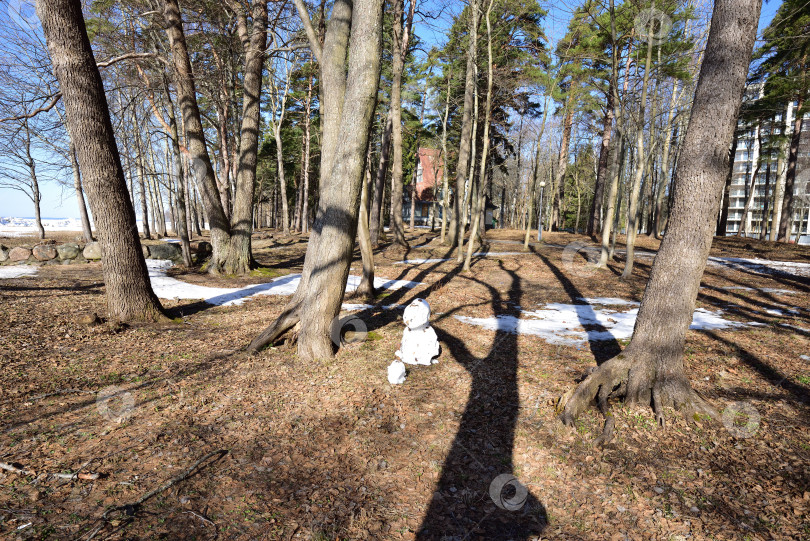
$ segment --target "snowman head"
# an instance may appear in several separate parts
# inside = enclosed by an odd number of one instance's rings
[[[418,297],[408,305],[404,311],[403,320],[406,326],[412,330],[420,329],[429,325],[430,313],[430,307],[427,301]]]

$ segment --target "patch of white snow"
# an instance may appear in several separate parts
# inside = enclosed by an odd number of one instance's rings
[[[4,266],[0,267],[0,279],[10,279],[34,275],[38,272],[38,268],[33,266],[21,265],[12,265],[8,266]]]
[[[229,306],[241,304],[248,298],[257,295],[290,295],[294,293],[301,279],[301,274],[293,274],[277,278],[267,283],[256,284],[239,288],[221,288],[192,284],[167,276],[166,269],[172,266],[172,261],[147,259],[147,265],[153,289],[158,297],[166,299],[200,299],[210,304],[221,306]],[[414,288],[421,283],[404,280],[389,280],[382,278],[375,278],[375,288],[389,289]],[[360,284],[361,276],[349,276],[346,291],[354,291]]]

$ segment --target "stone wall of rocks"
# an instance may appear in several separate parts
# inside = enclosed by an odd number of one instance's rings
[[[0,244],[0,265],[31,264],[61,264],[84,263],[101,260],[101,249],[98,242],[83,244],[69,242],[58,245],[52,240],[46,240],[34,246],[21,246],[9,248]],[[145,258],[181,261],[182,257],[180,243],[166,243],[142,246],[143,252]],[[191,242],[191,249],[194,260],[201,260],[211,253],[211,244],[205,241]]]

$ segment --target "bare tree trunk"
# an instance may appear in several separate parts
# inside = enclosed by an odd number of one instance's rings
[[[566,101],[565,113],[562,138],[556,174],[552,188],[553,198],[553,203],[550,230],[555,231],[564,226],[564,220],[561,214],[561,205],[564,194],[564,181],[568,163],[569,150],[573,121],[574,107],[573,98],[576,87],[576,83],[572,83],[569,90],[569,95]]]
[[[360,247],[361,253],[363,272],[361,282],[356,291],[357,296],[373,298],[375,294],[374,282],[375,276],[375,272],[373,250],[370,237],[368,218],[369,218],[369,193],[371,182],[371,145],[368,145],[364,175],[360,201],[358,221],[358,242]]]
[[[301,232],[307,234],[309,227],[309,188],[310,166],[310,143],[311,137],[310,133],[311,125],[311,109],[313,82],[313,77],[310,73],[308,80],[308,87],[305,110],[304,135],[304,147],[302,172],[303,180],[303,196]]]
[[[31,153],[31,137],[29,125],[27,119],[24,122],[24,127],[26,134],[25,142],[26,158],[26,163],[28,167],[31,187],[32,192],[31,195],[32,202],[34,203],[35,219],[39,239],[45,239],[45,231],[41,219],[41,196],[38,179],[36,171],[36,165]]]
[[[230,230],[231,234],[227,257],[221,264],[221,270],[228,274],[244,274],[249,272],[252,263],[251,246],[251,238],[253,230],[253,206],[261,114],[260,109],[262,78],[267,38],[268,6],[266,0],[253,0],[252,5],[252,33],[248,36],[246,17],[240,7],[236,8],[239,34],[245,50],[245,65],[243,83],[243,102],[239,144],[238,169]],[[285,220],[285,232],[290,231]],[[220,269],[213,269],[216,273]]]
[[[448,81],[446,95],[445,110],[442,125],[442,180],[443,184],[442,195],[442,214],[440,238],[440,242],[444,245],[447,229],[447,224],[449,200],[449,186],[448,173],[446,163],[448,158],[447,151],[447,125],[449,114],[450,92],[452,77],[452,71],[448,75]]]
[[[471,139],[473,117],[472,113],[475,92],[477,84],[475,79],[477,56],[477,39],[479,20],[480,0],[471,0],[469,5],[471,15],[468,36],[468,44],[467,51],[464,102],[456,175],[454,202],[454,209],[447,239],[449,245],[453,247],[458,241],[458,237],[464,235],[463,225],[461,221],[465,181],[467,177],[470,159],[471,144],[475,144]]]
[[[801,139],[802,126],[804,117],[803,110],[805,99],[805,94],[800,94],[797,103],[793,131],[789,150],[783,201],[782,206],[778,237],[778,241],[783,242],[789,242],[792,230],[793,216],[794,187],[796,174],[796,167],[798,159],[799,144]]]
[[[374,198],[371,211],[370,222],[370,234],[372,245],[377,246],[382,235],[383,228],[382,223],[382,206],[385,187],[385,178],[387,172],[391,145],[390,140],[393,129],[393,114],[389,108],[386,122],[381,141],[381,152],[375,181]]]
[[[70,146],[71,167],[72,168],[75,192],[79,209],[80,218],[82,223],[83,237],[85,242],[88,243],[93,241],[92,231],[82,188],[81,175],[75,148],[71,141]]]
[[[171,154],[174,160],[173,174],[176,185],[176,195],[175,200],[178,212],[172,211],[172,220],[175,227],[175,233],[181,238],[181,250],[184,262],[187,267],[192,265],[189,237],[186,225],[185,205],[184,201],[185,197],[184,188],[186,176],[183,165],[179,135],[174,105],[169,90],[168,79],[163,77],[165,97],[167,104],[167,112],[169,119],[169,137],[173,148]]]
[[[148,201],[150,220],[150,229],[157,238],[161,238],[156,222],[156,217],[158,213],[157,205],[151,180],[151,171],[146,176],[145,181],[145,185],[148,197]]]
[[[770,152],[769,152],[767,165],[766,166],[766,171],[764,191],[764,204],[763,206],[760,224],[759,240],[765,240],[767,232],[768,223],[769,201],[771,167]]]
[[[590,211],[586,232],[588,236],[594,237],[598,225],[601,225],[603,208],[604,188],[608,171],[608,163],[611,137],[613,128],[614,112],[614,95],[612,85],[613,81],[610,77],[607,95],[607,102],[605,106],[605,113],[603,121],[603,130],[594,191],[594,195]]]
[[[135,154],[136,170],[138,177],[138,184],[140,192],[140,196],[141,220],[144,238],[148,239],[151,238],[151,233],[147,201],[148,195],[146,189],[146,184],[144,176],[144,171],[142,155],[143,151],[139,121],[136,112],[136,106],[134,103],[131,110],[132,124],[132,130],[135,136]]]
[[[626,254],[625,267],[620,279],[627,279],[631,277],[634,264],[634,249],[638,226],[639,211],[638,206],[641,186],[647,163],[644,152],[644,131],[646,108],[652,58],[652,38],[648,37],[647,52],[636,129],[636,151],[637,155],[635,176],[632,187],[628,209],[626,239]],[[654,127],[654,119],[655,115],[653,110],[651,125],[651,132]],[[647,32],[651,37],[654,31],[651,27]]]
[[[736,156],[738,145],[738,133],[736,129],[729,154],[729,167],[723,191],[720,214],[718,221],[717,229],[715,234],[719,236],[725,236],[728,225],[728,214],[730,202],[730,189],[733,179]],[[660,233],[660,226],[663,222],[659,214],[664,210],[660,207],[656,213],[655,229],[657,239]],[[666,187],[666,179],[662,179],[662,183],[661,192]]]
[[[403,25],[404,0],[395,0],[394,7],[393,46],[392,55],[393,59],[392,74],[393,78],[391,96],[393,158],[392,168],[391,197],[392,214],[393,220],[390,227],[394,243],[407,248],[408,244],[405,238],[402,216],[403,190],[403,150],[401,108],[401,96],[402,76],[404,69],[404,58],[408,50],[409,25]],[[415,0],[411,0],[411,9],[415,4]]]
[[[492,45],[490,16],[494,0],[490,0],[485,16],[485,20],[487,32],[488,68],[488,76],[483,137],[483,145],[479,175],[479,188],[474,211],[471,218],[471,231],[463,266],[464,271],[470,270],[474,241],[478,233],[485,209],[485,203],[487,191],[486,187],[488,179],[487,170],[487,162],[490,145],[490,128],[492,104],[493,72]]]
[[[528,251],[529,247],[531,226],[534,210],[534,197],[540,177],[540,162],[542,149],[541,142],[548,116],[548,94],[545,95],[544,102],[544,110],[536,145],[535,156],[532,180],[526,197],[528,204],[528,212],[526,218],[526,224],[524,238],[524,251]],[[538,230],[542,229],[542,223],[538,222]],[[538,207],[542,207],[543,202],[540,199]]]
[[[608,416],[601,442],[612,436],[613,420],[607,413],[607,403],[615,388],[629,403],[644,405],[652,404],[659,423],[664,424],[664,408],[672,407],[692,412],[715,414],[715,410],[693,391],[684,370],[683,355],[686,333],[692,321],[698,292],[710,249],[728,165],[728,150],[736,123],[760,13],[761,0],[716,0],[703,63],[700,71],[691,115],[677,167],[668,229],[653,263],[636,322],[632,340],[623,353],[604,363],[581,383],[565,406],[561,419],[569,425],[596,397],[601,410]]]
[[[740,226],[737,233],[737,237],[746,236],[749,233],[747,224],[750,208],[754,201],[756,189],[756,181],[759,173],[761,162],[760,156],[761,138],[761,125],[758,121],[755,131],[754,153],[755,167],[751,176],[748,192],[741,219]]]
[[[217,272],[221,270],[227,256],[231,233],[230,224],[220,201],[218,188],[208,151],[196,97],[196,90],[178,4],[178,0],[165,0],[163,13],[165,21],[165,28],[169,41],[174,68],[175,88],[182,116],[186,139],[187,149],[195,174],[203,191],[203,198],[209,223],[213,251],[209,265],[211,272]]]
[[[457,263],[462,263],[464,259],[464,238],[470,212],[469,211],[471,195],[474,188],[475,174],[475,166],[477,146],[478,111],[479,111],[478,94],[477,83],[474,90],[473,123],[471,137],[471,148],[468,175],[464,190],[462,210],[460,218],[459,228],[457,258]],[[476,82],[478,78],[478,70],[476,64],[474,73]],[[468,242],[474,242],[473,237],[469,237]]]
[[[233,165],[230,156],[228,125],[228,107],[226,103],[224,107],[217,107],[217,115],[218,119],[217,130],[217,135],[219,139],[220,152],[219,159],[219,174],[216,178],[217,186],[221,205],[225,215],[228,220],[233,219],[231,214],[232,208],[230,182],[231,170]],[[222,99],[227,99],[227,92],[223,91],[221,94]]]
[[[790,142],[784,139],[780,144],[778,153],[776,175],[777,173],[777,180],[775,188],[773,206],[773,215],[772,224],[769,236],[769,240],[773,242],[777,241],[779,228],[781,221],[781,208],[784,198],[784,189],[786,181],[787,171],[787,158]],[[780,133],[782,136],[791,128],[792,120],[793,104],[791,101],[788,105],[783,124],[780,128]]]
[[[80,0],[44,0],[37,3],[36,9],[43,28],[55,75],[62,91],[68,130],[73,140],[83,142],[76,148],[97,229],[102,253],[102,264],[110,317],[121,320],[156,320],[163,317],[160,303],[152,290],[138,235],[134,210],[127,191],[103,86],[86,31]]]
[[[298,353],[303,360],[330,357],[333,353],[333,332],[345,290],[352,257],[357,225],[357,215],[366,153],[379,80],[381,50],[382,0],[336,0],[323,45],[319,45],[303,0],[295,0],[295,6],[304,23],[310,45],[320,65],[323,94],[323,139],[320,193],[317,215],[309,240],[300,284],[285,309],[276,321],[250,344],[248,350],[257,351],[300,322]]]

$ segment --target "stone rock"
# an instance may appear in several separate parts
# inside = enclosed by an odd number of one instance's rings
[[[181,257],[181,249],[179,244],[175,243],[162,243],[162,244],[149,245],[149,250],[150,258],[168,260],[176,259]]]
[[[440,348],[437,336],[434,329],[429,325],[430,307],[425,299],[416,299],[405,308],[403,319],[407,328],[404,330],[400,348],[395,354],[403,362],[409,364],[430,365],[438,362],[435,358],[440,354]]]
[[[44,245],[55,245],[56,243],[56,241],[52,239],[43,239],[45,240],[41,240],[39,244]]]
[[[95,326],[101,323],[101,320],[96,313],[89,313],[83,314],[78,316],[77,321],[80,324],[88,326]]]
[[[60,260],[66,260],[75,259],[80,253],[80,246],[76,243],[65,243],[55,248],[58,254]]]
[[[387,377],[390,384],[395,385],[404,383],[406,376],[406,371],[404,363],[400,361],[394,360],[388,368],[388,372]]]
[[[190,248],[193,253],[204,254],[208,254],[212,252],[212,246],[209,242],[205,241],[195,241],[190,243]]]
[[[8,255],[9,260],[13,262],[19,262],[28,260],[32,253],[30,249],[23,247],[16,247],[11,249]]]
[[[9,250],[6,246],[2,245],[0,245],[0,263],[4,262],[9,259],[8,258]]]
[[[53,259],[57,257],[57,251],[54,245],[50,244],[39,244],[33,248],[33,253],[34,257],[40,261],[48,261]]]
[[[90,260],[100,260],[102,255],[100,245],[98,242],[89,242],[85,247],[82,254],[85,259]]]

